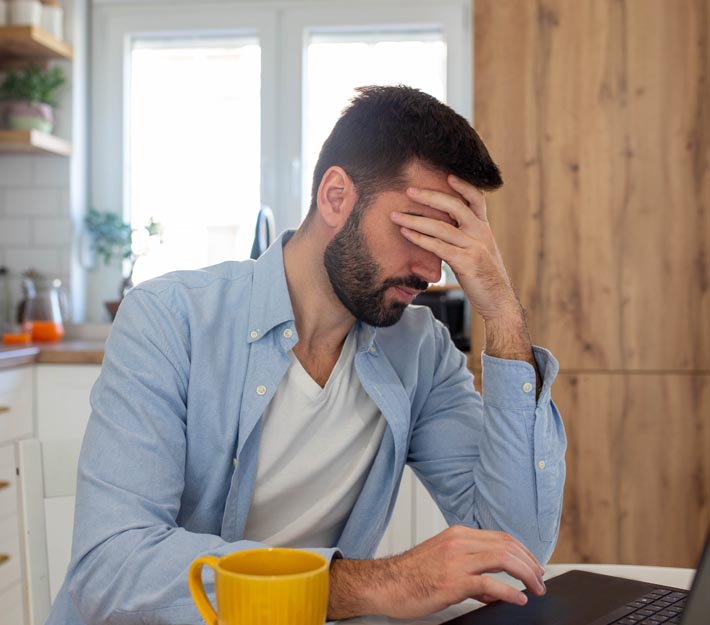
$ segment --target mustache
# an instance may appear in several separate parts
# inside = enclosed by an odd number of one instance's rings
[[[400,278],[389,278],[384,281],[380,290],[383,292],[392,287],[402,286],[416,290],[423,291],[429,287],[429,283],[412,274],[412,275]]]

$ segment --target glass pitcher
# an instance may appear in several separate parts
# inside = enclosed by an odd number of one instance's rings
[[[23,327],[26,332],[31,332],[33,342],[52,342],[60,340],[64,335],[61,280],[56,279],[36,281],[35,286],[35,293],[26,300],[23,313]]]

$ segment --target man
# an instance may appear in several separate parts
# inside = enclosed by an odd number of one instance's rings
[[[172,273],[134,288],[124,299],[107,345],[102,373],[92,393],[92,412],[80,459],[72,563],[49,623],[201,623],[187,590],[187,568],[196,557],[267,545],[317,550],[331,561],[330,619],[375,613],[416,618],[470,597],[524,603],[524,594],[482,573],[503,570],[523,581],[533,594],[543,594],[542,566],[553,550],[559,526],[564,470],[565,431],[549,393],[558,365],[546,349],[531,346],[523,317],[486,218],[485,191],[502,185],[498,170],[474,130],[459,116],[432,97],[406,87],[361,88],[324,145],[315,171],[311,209],[302,227],[281,237],[258,261],[230,262],[198,271]],[[484,319],[483,398],[475,392],[464,358],[426,308],[408,307],[415,295],[440,278],[442,258],[452,267],[472,306]],[[451,528],[406,552],[388,559],[371,559],[390,518],[405,463],[409,464],[435,498]]]

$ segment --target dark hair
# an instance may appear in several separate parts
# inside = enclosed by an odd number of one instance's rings
[[[309,216],[316,210],[318,189],[323,176],[329,167],[337,165],[343,168],[352,179],[358,194],[358,200],[365,207],[375,194],[400,186],[403,169],[414,159],[421,160],[424,164],[447,173],[451,173],[483,190],[495,190],[503,184],[500,172],[477,133],[464,118],[432,96],[412,87],[400,86],[365,86],[357,89],[358,94],[344,110],[322,147],[314,172]]]

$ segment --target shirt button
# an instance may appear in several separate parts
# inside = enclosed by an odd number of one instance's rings
[[[258,385],[256,389],[257,394],[261,396],[265,395],[267,391],[266,387],[262,385]]]
[[[544,460],[540,460],[538,463],[538,467],[541,471],[542,470],[545,468],[545,462]]]
[[[258,333],[259,334],[257,330],[252,330],[249,335],[250,335],[250,338],[254,339],[258,337]]]
[[[369,352],[372,353],[376,353],[376,351],[377,351],[375,346],[371,346],[369,349]]]
[[[522,389],[525,393],[528,393],[532,391],[533,387],[533,386],[531,383],[527,382],[523,384]]]
[[[286,338],[290,338],[293,336],[293,332],[292,329],[288,328],[284,330],[283,335]]]
[[[233,465],[234,469],[236,469],[238,464],[238,461],[236,457],[234,458],[233,459]]]

